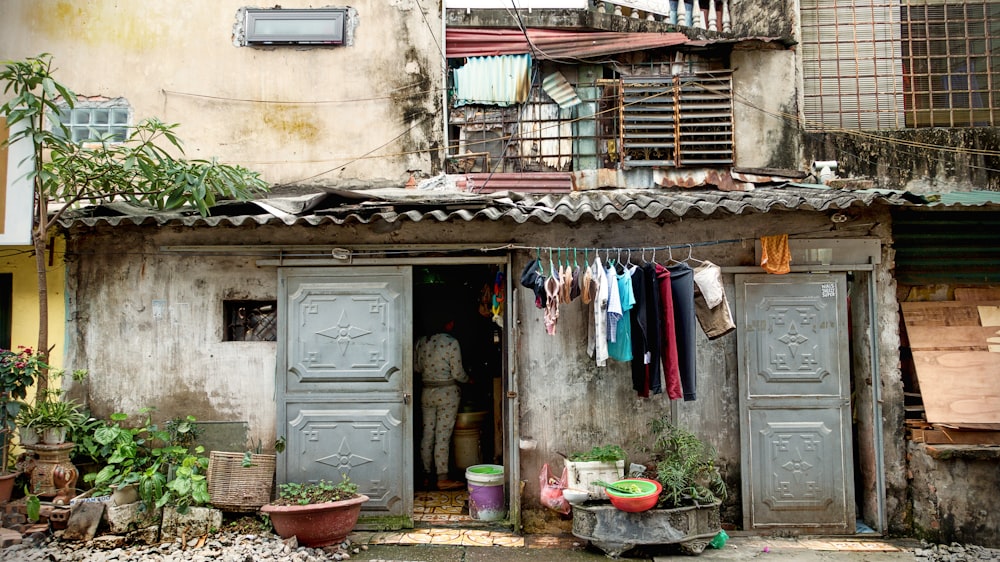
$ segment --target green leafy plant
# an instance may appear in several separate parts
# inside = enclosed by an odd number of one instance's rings
[[[336,484],[323,480],[307,483],[287,483],[279,485],[279,497],[271,504],[278,505],[306,505],[351,499],[358,496],[358,486],[344,473],[341,482]]]
[[[615,445],[605,445],[601,446],[596,446],[585,452],[575,452],[568,456],[570,461],[577,462],[615,462],[626,459],[626,454],[622,447]]]
[[[165,424],[165,428],[169,435],[170,442],[181,446],[192,447],[202,434],[202,428],[196,424],[196,418],[190,415],[185,417],[179,417],[168,420]]]
[[[657,506],[665,508],[672,508],[693,505],[707,504],[723,500],[727,495],[726,487],[715,463],[716,453],[715,448],[704,442],[692,433],[673,424],[668,417],[651,420],[650,429],[655,438],[652,450],[652,459],[655,464],[655,478],[664,486]]]
[[[31,348],[20,347],[18,351],[8,350],[0,350],[0,435],[3,439],[2,458],[0,462],[0,473],[4,472],[8,465],[11,442],[10,438],[17,426],[17,417],[25,405],[24,401],[27,395],[27,391],[48,368],[42,355],[34,352]]]
[[[176,444],[152,450],[152,455],[156,459],[141,475],[138,484],[139,496],[146,505],[161,508],[167,505],[174,505],[180,513],[186,513],[189,507],[203,505],[210,502],[206,476],[209,460],[204,454],[204,447],[196,445],[192,454],[186,446]]]
[[[153,455],[154,439],[164,441],[169,437],[166,432],[158,430],[152,423],[148,408],[141,411],[145,416],[144,422],[132,427],[123,425],[128,419],[128,415],[123,413],[115,413],[110,416],[110,422],[95,429],[94,439],[100,446],[99,455],[106,459],[106,464],[98,473],[85,475],[85,481],[93,485],[97,495],[109,492],[112,485],[122,487],[132,484],[137,484],[145,471],[153,465],[155,459]]]
[[[72,400],[47,397],[47,399],[37,402],[32,409],[33,422],[32,426],[40,430],[52,428],[65,428],[69,430],[74,428],[86,421],[86,416],[82,410],[81,405]]]

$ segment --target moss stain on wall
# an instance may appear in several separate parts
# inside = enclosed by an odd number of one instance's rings
[[[266,127],[282,134],[287,138],[307,143],[312,143],[318,141],[322,132],[315,119],[312,110],[289,104],[269,104],[264,111],[262,120]]]
[[[39,31],[54,38],[72,37],[73,41],[77,41],[92,45],[110,46],[127,51],[140,51],[152,48],[161,41],[163,21],[137,3],[126,2],[118,3],[85,3],[63,0],[56,2],[39,2],[30,4],[25,13],[26,24]]]

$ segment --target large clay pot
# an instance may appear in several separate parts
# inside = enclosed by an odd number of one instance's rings
[[[9,501],[12,495],[15,480],[19,473],[13,473],[5,472],[0,474],[0,504],[3,504]]]
[[[356,524],[363,504],[370,499],[365,494],[346,500],[305,505],[279,506],[270,504],[262,506],[259,510],[268,515],[275,530],[282,538],[296,537],[300,546],[309,547],[323,547],[343,542]]]

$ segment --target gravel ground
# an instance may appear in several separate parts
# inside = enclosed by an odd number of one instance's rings
[[[325,548],[312,548],[298,547],[294,539],[285,541],[276,536],[249,535],[225,532],[212,535],[199,546],[200,538],[193,539],[184,544],[179,541],[152,546],[138,545],[121,546],[119,541],[99,538],[83,544],[75,541],[62,541],[56,536],[37,535],[25,538],[22,543],[0,550],[0,560],[22,562],[49,561],[86,562],[248,562],[276,560],[295,562],[317,562],[349,560],[352,555],[368,549],[367,545],[354,546],[348,542]]]
[[[370,553],[367,545],[353,545],[349,542],[323,549],[298,547],[293,538],[287,541],[274,536],[228,532],[220,532],[205,539],[195,538],[182,545],[181,541],[153,546],[121,545],[121,537],[100,537],[87,543],[59,540],[59,532],[55,536],[39,534],[25,539],[23,543],[0,550],[0,560],[15,562],[48,562],[53,561],[84,562],[248,562],[277,560],[293,562],[317,562],[349,560],[353,557],[366,559],[379,551],[377,546]],[[955,543],[944,545],[923,543],[913,550],[914,561],[921,562],[1000,562],[1000,550]],[[857,560],[867,560],[866,553],[857,552]],[[698,557],[682,557],[694,560]]]

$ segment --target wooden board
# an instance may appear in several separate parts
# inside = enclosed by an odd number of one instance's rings
[[[994,301],[941,301],[937,302],[907,302],[901,303],[904,321],[908,330],[911,325],[918,326],[981,326],[979,306],[1000,306],[1000,302]]]
[[[996,327],[968,326],[907,326],[907,331],[910,347],[912,351],[927,350],[955,350],[988,351],[989,337],[1000,337],[1000,330]]]
[[[1000,287],[977,287],[975,288],[956,288],[954,291],[955,300],[960,301],[1000,301]]]
[[[955,444],[978,445],[1000,445],[1000,431],[988,431],[954,430],[939,428],[932,429],[910,428],[911,441],[930,444]]]
[[[924,405],[927,422],[960,425],[966,423],[1000,423],[1000,354],[981,351],[914,351],[913,356]]]

